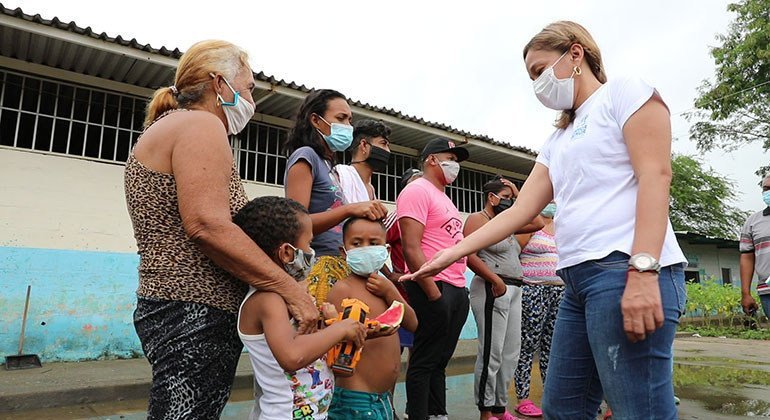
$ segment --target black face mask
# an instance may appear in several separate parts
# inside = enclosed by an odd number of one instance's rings
[[[493,210],[495,214],[496,215],[506,210],[512,206],[514,202],[514,200],[513,199],[509,199],[501,198],[500,200],[499,198],[499,202],[497,205],[493,206]]]
[[[382,172],[386,169],[389,162],[390,157],[391,153],[388,151],[379,147],[370,144],[371,148],[370,155],[365,161],[371,168],[375,172]]]

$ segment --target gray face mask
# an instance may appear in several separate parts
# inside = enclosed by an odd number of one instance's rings
[[[448,185],[454,182],[458,175],[460,170],[460,164],[455,161],[447,160],[449,161],[440,161],[439,164],[444,176],[446,184]]]
[[[287,244],[295,251],[294,259],[290,262],[284,264],[284,268],[287,273],[298,281],[302,281],[307,278],[311,269],[315,263],[315,253],[312,247],[308,253],[306,253],[302,250],[295,247],[290,244]]]

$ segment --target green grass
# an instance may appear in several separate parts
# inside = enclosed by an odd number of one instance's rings
[[[722,337],[759,340],[770,340],[770,329],[746,329],[738,327],[714,326],[681,325],[678,331],[685,331],[699,334],[705,337]]]

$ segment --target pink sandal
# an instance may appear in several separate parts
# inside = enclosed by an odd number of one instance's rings
[[[493,416],[488,419],[490,420],[520,420],[518,417],[514,416],[509,412],[506,410],[504,414],[500,417]]]
[[[535,405],[531,400],[522,400],[516,407],[515,409],[519,414],[530,417],[541,417],[543,414],[542,410]]]

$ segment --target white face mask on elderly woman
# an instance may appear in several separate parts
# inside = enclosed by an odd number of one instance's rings
[[[255,112],[255,106],[247,100],[243,99],[238,92],[234,90],[227,80],[223,77],[222,79],[228,87],[234,93],[234,98],[232,102],[225,101],[221,95],[217,93],[217,98],[222,105],[228,124],[228,135],[234,135],[240,133],[246,126]],[[212,73],[211,77],[216,77]]]

